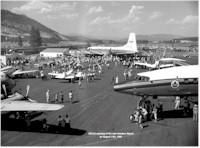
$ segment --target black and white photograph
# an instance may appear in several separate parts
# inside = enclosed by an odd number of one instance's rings
[[[198,104],[199,54],[198,50],[199,20],[199,0],[193,0],[143,1],[135,0],[107,0],[73,0],[1,0],[1,53],[0,57],[1,91],[1,146],[43,146],[47,147],[70,146],[171,146],[198,146]]]

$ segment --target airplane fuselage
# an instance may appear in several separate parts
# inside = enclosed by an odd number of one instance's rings
[[[180,79],[169,79],[163,80],[145,81],[132,81],[127,83],[115,84],[114,89],[114,90],[119,92],[124,93],[140,96],[197,96],[198,94],[198,80],[197,78],[193,78],[187,79],[182,78]]]
[[[122,53],[127,54],[125,53],[129,54],[132,54],[137,53],[135,51],[131,50],[131,46],[130,48],[126,47],[121,46],[123,47],[100,47],[96,46],[98,47],[89,47],[88,50],[92,52],[97,52],[101,54],[101,53],[104,54],[109,52],[113,54],[118,54]]]

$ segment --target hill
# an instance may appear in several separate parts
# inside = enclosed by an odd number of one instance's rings
[[[21,15],[13,13],[7,10],[1,10],[1,33],[2,41],[4,41],[6,35],[12,42],[12,40],[20,35],[24,40],[28,40],[32,26],[38,28],[39,28],[43,42],[56,42],[64,40],[68,40],[66,37],[51,29],[32,19],[24,15]]]
[[[142,40],[155,41],[167,41],[172,40],[176,38],[182,38],[182,36],[175,35],[169,34],[155,34],[153,35],[136,35],[136,39],[138,40]],[[118,41],[121,42],[127,42],[128,38],[124,38],[124,39]]]

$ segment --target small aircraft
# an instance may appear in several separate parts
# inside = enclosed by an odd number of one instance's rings
[[[16,71],[16,69],[12,66],[8,66],[1,68],[0,71],[6,73],[7,75],[11,75],[12,73]]]
[[[75,79],[76,75],[72,69],[66,72],[58,73],[55,72],[49,73],[47,74],[53,77],[51,78],[59,79],[63,79],[73,81]]]
[[[198,96],[198,88],[199,66],[197,65],[187,65],[189,66],[170,67],[172,68],[160,69],[146,72],[138,73],[139,80],[135,80],[126,82],[119,83],[114,85],[114,90],[121,93],[125,93],[143,97],[142,98],[140,102],[141,104],[147,97],[152,96],[156,98],[158,96]]]
[[[8,75],[13,78],[15,77],[27,75],[31,74],[35,74],[34,75],[38,72],[40,71],[38,70],[23,70],[15,68],[12,66],[6,66],[8,67],[1,68],[1,70],[0,71]]]
[[[113,54],[117,55],[122,54],[133,54],[138,52],[137,47],[135,33],[130,33],[128,41],[126,45],[118,47],[101,47],[103,46],[99,47],[101,46],[97,47],[99,46],[93,47],[88,47],[87,49],[90,53],[91,55],[91,53],[99,55],[104,55]]]
[[[146,63],[140,62],[136,62],[134,63],[136,66],[152,69],[159,69],[173,67],[177,65],[178,66],[189,65],[183,62],[185,61],[185,60],[174,58],[165,58],[161,59],[157,61],[156,60],[154,64],[152,64],[145,62]]]
[[[1,113],[4,114],[10,112],[32,111],[54,111],[62,109],[64,106],[65,105],[57,104],[39,103],[37,103],[37,101],[30,99],[28,96],[30,88],[30,85],[27,86],[27,91],[25,96],[17,92],[16,91],[13,95],[12,90],[12,88],[14,88],[16,84],[15,83],[13,80],[8,77],[5,73],[1,72],[0,71],[1,79]]]

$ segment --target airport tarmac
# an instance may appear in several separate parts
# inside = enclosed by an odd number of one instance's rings
[[[46,102],[45,92],[48,88],[50,91],[50,97],[54,98],[56,92],[59,96],[60,91],[62,91],[64,95],[64,108],[58,111],[46,113],[32,119],[32,129],[29,131],[21,131],[15,121],[5,122],[2,117],[1,144],[3,146],[198,146],[198,123],[192,121],[192,117],[182,117],[181,110],[174,110],[174,100],[171,98],[163,99],[163,107],[166,116],[156,123],[152,121],[146,122],[143,124],[145,129],[141,129],[138,125],[131,123],[129,118],[131,113],[133,113],[139,100],[139,97],[118,93],[113,90],[113,86],[111,83],[111,77],[119,75],[119,81],[123,80],[123,75],[124,67],[121,66],[115,67],[113,63],[111,65],[111,69],[107,69],[104,66],[104,72],[102,76],[98,76],[95,80],[90,83],[86,82],[82,83],[81,89],[79,89],[78,83],[71,83],[65,80],[50,79],[43,81],[40,79],[15,79],[17,84],[16,89],[22,88],[22,94],[26,94],[26,86],[31,85],[29,96],[33,99],[39,102]],[[66,131],[62,133],[55,133],[53,129],[57,126],[57,120],[59,115],[65,116],[67,113],[71,120],[71,132]],[[39,128],[40,122],[45,117],[52,130],[48,132],[40,132]],[[68,97],[68,92],[72,89],[74,96],[74,103],[70,103]],[[134,73],[145,70],[133,69]],[[190,62],[193,64],[198,64],[197,60],[196,62]]]

